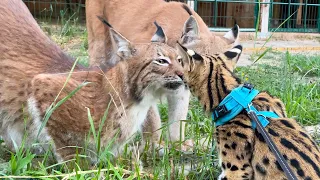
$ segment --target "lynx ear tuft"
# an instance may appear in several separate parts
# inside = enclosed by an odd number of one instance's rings
[[[110,28],[114,28],[112,26],[107,20],[100,16],[97,16],[98,19],[103,23]]]

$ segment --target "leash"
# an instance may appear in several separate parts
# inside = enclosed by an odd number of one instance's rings
[[[257,131],[262,135],[268,146],[276,157],[277,160],[285,174],[288,179],[289,180],[298,180],[298,179],[292,171],[288,164],[273,141],[268,134],[265,129],[262,125],[258,118],[257,114],[253,111],[248,111],[247,113],[251,120],[252,120],[256,123],[257,127]]]
[[[275,144],[266,131],[265,128],[269,123],[268,118],[279,118],[279,116],[273,112],[265,111],[258,111],[251,103],[255,96],[259,94],[259,91],[253,88],[253,85],[245,83],[244,85],[236,88],[232,90],[230,94],[226,96],[220,104],[213,110],[212,114],[212,118],[216,126],[224,125],[244,110],[246,110],[249,117],[252,121],[252,127],[253,129],[257,128],[257,130],[262,136],[271,150],[285,174],[288,180],[298,180],[298,179],[293,172]]]

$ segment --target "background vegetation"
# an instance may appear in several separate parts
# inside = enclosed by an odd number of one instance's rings
[[[182,152],[174,148],[170,149],[164,148],[164,156],[158,156],[157,151],[146,148],[144,152],[140,155],[134,147],[135,143],[128,145],[120,158],[111,162],[110,159],[111,155],[107,149],[101,149],[99,155],[101,162],[92,166],[81,161],[83,156],[79,151],[79,156],[71,161],[60,164],[48,165],[52,156],[51,152],[47,152],[45,156],[37,157],[28,150],[18,149],[16,154],[7,150],[4,145],[0,147],[0,177],[15,179],[19,178],[28,179],[121,179],[125,178],[130,179],[168,179],[172,178],[177,179],[212,179],[218,176],[219,170],[217,167],[217,158],[215,154],[215,142],[211,142],[211,138],[214,130],[209,116],[205,115],[201,107],[196,99],[192,98],[188,115],[186,132],[187,138],[196,141],[192,151]],[[320,55],[315,55],[297,54],[274,52],[269,51],[254,65],[247,67],[240,67],[236,69],[236,73],[242,80],[255,84],[256,88],[260,90],[265,90],[281,98],[286,105],[288,116],[296,118],[302,125],[313,125],[319,122],[320,102]],[[42,22],[40,24],[44,31],[67,52],[78,59],[81,64],[88,65],[88,57],[87,50],[88,46],[86,29],[84,25],[80,25],[75,21],[69,19],[54,24],[50,24]],[[163,122],[167,122],[167,107],[165,103],[159,105]],[[170,145],[164,135],[164,145]],[[253,60],[260,56],[252,55]],[[98,137],[98,132],[91,132]],[[137,143],[140,137],[135,138]],[[166,125],[162,128],[166,131]],[[143,162],[143,170],[140,162]],[[97,138],[97,144],[99,144],[99,139]],[[67,163],[69,168],[65,168]]]

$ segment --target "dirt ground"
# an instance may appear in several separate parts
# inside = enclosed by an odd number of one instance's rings
[[[320,36],[319,33],[317,37],[315,35],[313,39],[300,40],[302,39],[294,40],[272,40],[266,43],[266,41],[264,40],[260,40],[256,41],[252,40],[245,40],[241,41],[241,45],[242,44],[244,48],[243,53],[240,58],[237,65],[240,66],[247,66],[252,64],[254,60],[268,48],[272,48],[272,51],[277,52],[286,52],[287,50],[291,53],[313,54],[320,54],[320,42],[319,40]]]

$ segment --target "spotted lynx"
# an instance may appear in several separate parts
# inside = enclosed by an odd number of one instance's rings
[[[262,136],[257,130],[252,128],[252,123],[246,112],[242,111],[240,114],[225,124],[217,127],[215,137],[217,143],[219,158],[219,162],[222,172],[218,179],[225,180],[236,180],[240,179],[247,180],[251,179],[260,180],[278,180],[287,179],[284,173]],[[269,118],[270,124],[266,126],[266,129],[295,174],[299,179],[312,180],[320,179],[320,153],[317,145],[300,125],[293,119],[287,117],[284,105],[282,101],[266,92],[261,92],[253,99],[252,104],[260,111],[274,111],[280,118]],[[193,94],[198,97],[206,112],[212,113],[215,107],[235,88],[241,86],[241,81],[233,73],[236,63],[242,51],[242,45],[236,46],[232,49],[222,54],[199,54],[180,45],[177,46],[183,59],[181,63],[184,68],[185,80],[189,86]]]
[[[106,110],[110,104],[105,122],[102,126],[101,139],[101,145],[106,147],[113,139],[114,143],[111,150],[117,155],[118,150],[135,133],[139,131],[150,107],[156,107],[156,99],[165,94],[173,91],[183,85],[182,76],[182,68],[177,60],[178,56],[174,49],[164,44],[165,37],[160,26],[157,32],[152,38],[153,42],[141,44],[133,44],[112,28],[110,30],[110,34],[115,53],[111,60],[115,62],[116,66],[107,71],[103,67],[94,69],[87,69],[77,65],[70,79],[59,96],[57,102],[66,96],[84,82],[91,82],[83,87],[73,96],[55,110],[40,133],[39,140],[41,144],[52,143],[54,152],[58,161],[62,161],[73,157],[76,151],[74,147],[84,147],[86,135],[90,130],[88,115],[89,109],[92,116],[95,129],[97,131]],[[71,67],[74,61],[65,54],[43,33],[22,1],[18,0],[0,0],[0,7],[0,129],[0,134],[10,148],[14,151],[14,144],[21,146],[25,132],[28,136],[25,146],[29,147],[35,141],[43,121],[46,111],[54,100],[65,83]],[[86,141],[91,150],[96,147],[95,141],[91,138]],[[91,157],[94,162],[96,157]]]

